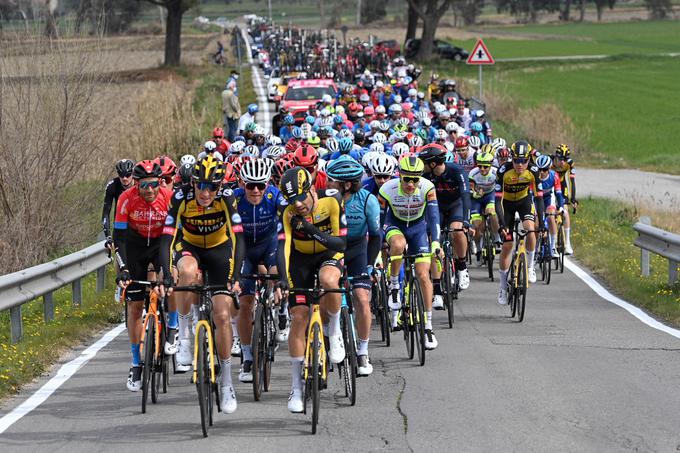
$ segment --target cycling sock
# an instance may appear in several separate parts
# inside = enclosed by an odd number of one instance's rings
[[[426,330],[432,330],[432,312],[431,310],[426,312],[426,316],[425,327]]]
[[[132,362],[132,366],[140,366],[141,361],[140,352],[140,344],[138,343],[131,343]]]
[[[243,358],[243,361],[253,361],[252,349],[252,345],[246,345],[242,344],[241,347],[242,354]]]
[[[534,259],[535,251],[527,251],[527,263],[529,268],[534,268]]]
[[[219,382],[221,387],[228,386],[232,386],[231,367],[231,357],[225,360],[219,359],[221,370],[219,377]]]
[[[292,373],[292,389],[302,390],[302,370],[304,357],[291,357]]]
[[[186,339],[190,338],[190,332],[189,328],[190,320],[190,314],[182,315],[184,314],[179,313],[179,334],[181,339]]]
[[[549,237],[549,239],[551,251],[555,249],[556,237],[556,235],[550,234]]]
[[[457,271],[461,271],[466,269],[466,259],[464,258],[456,258],[455,261],[455,266]]]
[[[507,285],[507,280],[508,270],[499,269],[499,273],[500,277],[499,281],[500,285],[500,288],[505,288]]]
[[[398,320],[399,310],[393,310],[391,311],[392,317],[392,327],[396,327],[398,324]]]
[[[433,279],[433,294],[436,295],[442,295],[441,283],[441,279]]]
[[[333,336],[341,334],[340,323],[340,311],[334,313],[328,312],[329,323],[329,327],[328,332],[329,332],[329,336]]]
[[[565,242],[566,244],[570,244],[570,228],[564,228],[565,238]]]
[[[176,311],[171,311],[169,312],[168,313],[168,328],[175,329],[179,328],[178,327],[178,312]]]
[[[368,355],[368,349],[369,339],[363,340],[359,339],[358,343],[357,354],[358,355]]]
[[[279,316],[287,316],[287,312],[288,304],[287,302],[281,302],[281,304],[279,308]]]
[[[328,337],[329,335],[329,325],[328,323],[324,323],[323,326],[324,337]]]
[[[199,315],[198,312],[198,306],[193,304],[190,307],[190,313],[192,320],[198,320]]]
[[[239,337],[238,327],[237,326],[236,319],[232,319],[231,321],[232,331],[232,337]]]

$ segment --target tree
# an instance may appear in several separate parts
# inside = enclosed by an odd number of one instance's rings
[[[198,4],[198,0],[143,0],[152,4],[160,6],[166,9],[167,13],[166,22],[166,31],[164,65],[169,66],[177,66],[180,64],[181,52],[181,34],[182,18],[183,14],[191,8]]]
[[[113,33],[120,33],[126,31],[137,16],[141,9],[141,5],[138,0],[79,0],[76,12],[75,30],[78,34],[86,20],[91,21],[92,32],[102,32],[106,34]]]
[[[361,24],[367,24],[374,21],[382,19],[386,16],[386,0],[366,0],[361,2]]]
[[[408,17],[407,30],[405,40],[405,42],[411,39],[415,39],[419,19],[418,15],[411,5],[410,3],[408,6]]]
[[[420,61],[424,61],[430,59],[432,54],[435,34],[439,22],[441,18],[451,5],[452,0],[408,0],[409,6],[411,6],[417,15],[423,22],[423,28],[421,36],[421,40],[416,59]]]
[[[474,25],[484,6],[484,0],[452,0],[452,7],[457,20],[461,16],[464,25]]]
[[[649,12],[650,19],[664,19],[671,15],[673,11],[672,6],[671,0],[645,0],[645,4]]]
[[[532,23],[537,22],[539,12],[543,11],[550,12],[560,11],[559,0],[497,0],[497,7],[498,11],[509,11],[512,15],[520,17],[523,20]]]
[[[58,4],[57,0],[45,0],[45,12],[46,18],[45,29],[44,33],[46,37],[53,39],[58,37],[58,31],[54,14],[57,8]]]
[[[597,18],[598,22],[601,21],[604,8],[608,6],[611,10],[612,9],[616,2],[616,0],[594,0],[595,6],[596,6]]]

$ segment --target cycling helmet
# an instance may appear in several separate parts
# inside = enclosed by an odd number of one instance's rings
[[[522,159],[530,157],[533,150],[532,146],[526,141],[521,140],[514,142],[511,146],[511,152],[513,159],[521,158]]]
[[[436,133],[435,134],[435,139],[438,140],[446,140],[448,137],[446,130],[442,129],[437,129]]]
[[[454,122],[448,122],[445,127],[445,131],[448,133],[457,132],[459,128],[458,124]]]
[[[210,141],[206,141],[204,144],[204,151],[208,154],[210,154],[214,152],[217,148],[217,146],[215,142],[211,140]]]
[[[163,177],[176,175],[177,167],[173,160],[166,156],[161,156],[155,159],[161,168]]]
[[[328,151],[328,152],[333,153],[338,152],[339,148],[338,140],[332,137],[331,137],[326,140],[325,146]]]
[[[477,119],[481,119],[484,118],[485,114],[485,111],[483,110],[477,110],[475,114]]]
[[[504,159],[510,159],[510,152],[507,148],[503,148],[497,151],[497,157],[499,160]]]
[[[348,112],[355,115],[360,111],[362,110],[362,106],[359,104],[355,102],[351,102],[348,106]]]
[[[364,169],[362,165],[354,159],[347,155],[343,155],[329,163],[326,167],[325,172],[329,178],[339,181],[353,181],[358,180],[364,175]]]
[[[245,146],[245,142],[239,141],[234,143],[230,146],[229,150],[230,154],[237,155],[244,151]]]
[[[240,170],[240,178],[245,183],[267,183],[271,177],[271,170],[267,163],[262,159],[253,159],[243,164]]]
[[[119,177],[128,177],[132,175],[135,165],[133,161],[129,159],[122,159],[116,163],[115,168],[117,173]]]
[[[370,106],[365,107],[363,111],[363,112],[366,117],[371,116],[375,114],[375,110],[374,107]]]
[[[384,153],[384,146],[382,143],[374,142],[376,143],[372,143],[369,148],[371,152]]]
[[[316,148],[318,148],[319,147],[321,143],[321,139],[316,135],[312,135],[314,136],[310,136],[307,140],[307,143],[312,146]]]
[[[283,123],[286,125],[290,125],[294,124],[294,118],[292,115],[288,114],[283,118]]]
[[[294,167],[292,161],[285,159],[278,159],[275,163],[272,172],[272,176],[276,181],[280,180],[282,175],[285,171]]]
[[[369,169],[373,175],[387,175],[392,176],[394,172],[395,165],[393,159],[388,156],[384,154],[379,154],[374,156],[369,163]]]
[[[476,150],[477,149],[479,149],[481,145],[481,140],[479,137],[475,136],[470,136],[472,137],[468,137],[468,142],[470,147]]]
[[[369,127],[373,130],[379,129],[380,123],[381,122],[377,120],[373,120],[369,123]]]
[[[257,113],[259,109],[257,104],[253,103],[252,103],[247,106],[247,111],[251,114]]]
[[[332,98],[330,94],[324,94],[321,99],[323,103],[332,103]]]
[[[566,158],[570,157],[571,152],[569,147],[565,144],[561,144],[556,147],[556,155],[562,157]]]
[[[375,107],[375,113],[378,114],[382,114],[386,113],[386,110],[384,106],[382,105],[377,105],[379,106]]]
[[[506,142],[503,138],[497,137],[499,138],[494,139],[491,144],[496,150],[508,147]]]
[[[401,105],[397,103],[394,103],[390,105],[389,109],[390,113],[401,113],[403,110]]]
[[[413,135],[408,141],[408,146],[414,148],[422,146],[424,144],[424,140],[421,136],[417,135]],[[394,152],[394,146],[393,148],[393,152],[396,156],[396,152]]]
[[[317,136],[323,139],[329,137],[331,134],[330,129],[326,127],[320,127],[317,132]]]
[[[195,156],[191,155],[192,154],[188,154],[183,156],[182,156],[180,160],[180,165],[182,166],[186,164],[189,164],[193,166],[195,164],[196,160]]]
[[[294,138],[298,139],[302,137],[302,131],[300,127],[296,126],[294,126],[291,133],[293,138]]]
[[[223,183],[228,184],[233,184],[237,182],[236,172],[234,167],[231,163],[227,162],[225,163],[224,164],[224,172]]]
[[[433,162],[439,164],[444,163],[447,152],[446,148],[439,144],[433,143],[424,146],[419,150],[418,156],[424,163],[428,163]]]
[[[259,136],[263,136],[265,135],[265,131],[263,127],[259,125],[257,125],[254,130],[253,133],[254,135]]]
[[[353,141],[350,139],[346,137],[339,139],[338,145],[338,149],[341,154],[347,154],[352,150],[353,146]]]
[[[302,145],[297,148],[294,154],[293,159],[293,163],[297,166],[306,168],[315,167],[318,162],[318,152],[313,146],[309,145]]]
[[[213,138],[224,138],[224,132],[222,128],[217,127],[213,129]]]
[[[371,169],[370,168],[370,164],[373,159],[380,154],[372,151],[366,151],[368,152],[364,152],[362,157],[361,158],[361,165],[367,170]],[[363,152],[366,149],[362,149]]]
[[[455,142],[455,146],[454,146],[456,150],[460,150],[467,149],[469,145],[469,141],[467,137],[463,136],[457,138]]]
[[[481,150],[476,156],[475,160],[478,165],[490,165],[493,163],[494,157],[493,147],[488,144],[483,146]]]
[[[476,132],[481,133],[483,129],[482,124],[476,121],[470,124],[470,131],[472,132]]]
[[[192,176],[193,181],[199,183],[217,183],[222,181],[225,175],[225,164],[211,155],[207,155],[195,164]]]
[[[379,127],[378,127],[380,131],[385,132],[389,131],[390,127],[390,122],[386,120],[380,122]]]
[[[160,178],[162,174],[162,170],[160,166],[157,161],[147,160],[142,160],[134,166],[132,174],[133,178],[137,180],[147,178]]]
[[[279,185],[280,190],[284,198],[291,204],[301,198],[304,199],[312,186],[311,176],[307,170],[298,166],[287,170],[282,175]]]
[[[427,117],[426,117],[421,120],[422,125],[426,127],[430,127],[432,125],[432,121],[431,118]]]
[[[415,135],[419,137],[424,141],[427,141],[429,137],[428,131],[422,128],[420,128],[416,130]]]
[[[424,164],[422,160],[416,156],[411,155],[403,157],[399,162],[400,176],[421,176],[424,171]]]
[[[267,158],[272,160],[276,160],[283,156],[285,152],[284,148],[278,145],[274,145],[266,149],[266,156]]]
[[[242,155],[247,155],[255,158],[259,157],[260,151],[259,153],[259,148],[255,145],[249,145],[244,148]]]
[[[335,125],[339,125],[344,123],[344,120],[341,115],[338,114],[333,117],[333,122]]]
[[[191,180],[193,169],[194,164],[186,163],[181,165],[178,171],[178,174],[180,178],[182,184],[188,184]]]
[[[307,123],[303,123],[300,127],[301,133],[301,138],[306,139],[308,138],[312,130],[312,126],[311,125]]]
[[[379,133],[375,133],[372,137],[372,141],[375,143],[383,144],[387,142],[387,139],[384,133],[378,132]]]
[[[536,163],[537,167],[541,170],[547,170],[551,167],[552,163],[552,159],[547,155],[542,155],[536,159]]]
[[[250,132],[255,132],[258,126],[257,123],[253,122],[249,122],[251,123],[247,123],[245,130],[245,131]]]
[[[269,145],[281,145],[282,141],[279,137],[271,134],[268,134],[266,139],[266,143]]]
[[[389,141],[390,143],[394,143],[402,141],[406,139],[406,132],[404,132],[408,129],[404,126],[404,130],[396,130],[397,128],[395,127],[395,132],[390,136]]]
[[[338,137],[343,138],[348,138],[352,140],[354,139],[354,136],[350,129],[343,129],[338,132]]]

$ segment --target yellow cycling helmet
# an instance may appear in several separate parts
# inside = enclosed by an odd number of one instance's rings
[[[400,175],[405,176],[421,176],[424,171],[424,165],[423,161],[419,158],[415,156],[403,156],[399,163]]]
[[[207,155],[196,163],[193,170],[192,177],[193,181],[199,183],[221,183],[225,175],[225,167],[223,162],[212,155]]]
[[[514,142],[511,146],[511,151],[513,159],[521,158],[528,158],[532,155],[533,148],[528,142],[521,140]]]
[[[490,165],[493,163],[494,157],[493,147],[489,144],[487,144],[482,147],[481,151],[477,154],[475,160],[478,165]]]
[[[570,150],[567,144],[559,144],[556,148],[556,155],[562,157],[566,158],[570,157]]]

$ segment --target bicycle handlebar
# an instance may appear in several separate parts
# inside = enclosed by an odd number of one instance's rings
[[[279,280],[279,275],[277,274],[242,274],[241,277],[242,279],[263,280],[270,280],[275,281]]]

